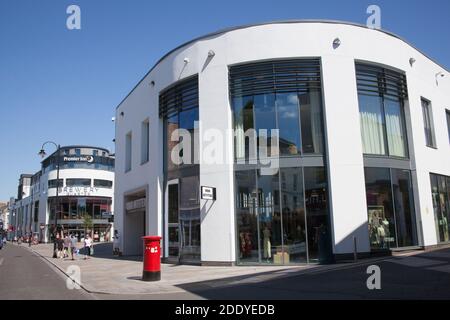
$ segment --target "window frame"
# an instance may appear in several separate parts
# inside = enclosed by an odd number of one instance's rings
[[[425,142],[426,146],[430,148],[437,149],[437,143],[436,139],[434,122],[432,106],[432,102],[429,100],[423,97],[421,97],[421,102],[422,116],[424,128],[425,138]],[[427,125],[429,125],[429,131],[430,129],[429,136],[427,130],[427,129]],[[426,120],[430,121],[429,122],[428,124]],[[426,103],[426,105],[423,104]],[[431,139],[431,141],[428,140]]]
[[[150,156],[150,123],[149,118],[146,118],[145,120],[141,122],[141,165],[143,165],[149,162]]]
[[[132,170],[132,131],[129,131],[125,136],[125,165],[124,172],[126,173]]]

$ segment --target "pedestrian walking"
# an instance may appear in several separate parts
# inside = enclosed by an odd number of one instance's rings
[[[91,254],[92,240],[89,235],[86,235],[85,240],[84,238],[85,254],[87,254],[87,256],[90,256]],[[86,255],[85,258],[86,260]]]
[[[72,233],[70,236],[70,244],[71,259],[74,260],[74,253],[78,252],[77,251],[77,239]]]
[[[68,234],[65,234],[65,236],[63,242],[64,243],[63,248],[63,256],[64,258],[68,258],[69,256],[69,249],[71,241]]]
[[[57,238],[57,257],[59,258],[63,258],[64,241],[63,240],[59,235]]]

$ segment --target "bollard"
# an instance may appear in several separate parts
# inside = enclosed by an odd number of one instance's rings
[[[159,281],[161,278],[160,265],[161,267],[160,258],[160,244],[161,236],[146,236],[142,237],[143,241],[143,270],[142,281]]]

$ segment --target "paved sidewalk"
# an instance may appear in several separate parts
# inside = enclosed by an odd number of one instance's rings
[[[69,266],[76,265],[81,268],[81,286],[87,291],[91,293],[122,295],[157,294],[186,293],[192,289],[209,289],[255,283],[293,277],[303,274],[315,275],[333,270],[342,270],[385,260],[396,259],[392,257],[375,258],[360,260],[355,263],[344,263],[329,265],[274,266],[250,266],[216,267],[161,264],[161,281],[155,282],[141,282],[142,268],[142,257],[116,257],[112,255],[112,244],[96,244],[94,248],[94,256],[85,260],[83,255],[78,256],[74,262],[70,259],[53,259],[52,254],[53,244],[45,244],[33,245],[30,249],[65,273]],[[403,256],[412,256],[422,252],[407,252]],[[22,246],[28,248],[27,244]]]
[[[142,268],[142,257],[116,257],[112,255],[112,246],[108,244],[98,244],[94,246],[94,256],[85,260],[84,255],[80,255],[73,261],[69,259],[52,259],[53,244],[40,244],[30,247],[33,251],[65,273],[69,266],[76,265],[81,268],[81,284],[84,289],[92,293],[119,294],[155,294],[187,292],[179,286],[185,287],[191,283],[193,287],[198,282],[214,280],[233,282],[242,277],[248,280],[258,281],[262,275],[276,274],[280,272],[307,270],[319,267],[314,265],[302,266],[281,266],[217,267],[163,264],[161,266],[161,281],[155,282],[141,282]],[[28,245],[21,245],[28,249]]]

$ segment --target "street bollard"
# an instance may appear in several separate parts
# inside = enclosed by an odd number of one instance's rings
[[[161,275],[160,268],[161,270],[160,248],[160,244],[161,236],[146,236],[142,238],[144,243],[143,244],[143,270],[142,281],[158,281],[161,279]]]

